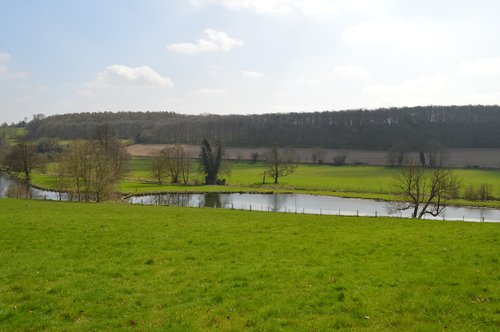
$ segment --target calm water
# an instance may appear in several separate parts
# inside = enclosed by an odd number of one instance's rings
[[[320,196],[297,194],[224,194],[209,193],[205,194],[162,194],[142,196],[133,196],[127,199],[130,204],[160,205],[219,208],[296,213],[333,215],[389,216],[387,211],[388,203],[376,200],[343,198],[330,196]],[[500,210],[494,209],[453,207],[449,207],[444,211],[444,215],[433,219],[441,219],[452,220],[481,221],[500,222]],[[35,199],[58,200],[68,201],[68,194],[42,190],[31,187],[29,189],[31,197]],[[0,197],[7,197],[10,187],[18,185],[15,181],[0,173]],[[410,217],[409,210],[395,216]]]
[[[60,192],[42,190],[32,187],[27,188],[29,189],[30,197],[34,199],[58,200],[62,200],[64,201],[68,200],[68,195],[65,193],[58,193]],[[4,174],[0,174],[0,198],[7,197],[9,192],[9,188],[12,189],[16,186],[22,186],[22,185],[11,179]]]
[[[321,196],[297,194],[222,194],[208,193],[206,194],[164,194],[141,196],[135,196],[128,198],[128,202],[132,204],[161,205],[221,208],[230,208],[246,210],[268,211],[294,213],[337,215],[382,216],[389,216],[387,202],[373,200],[344,198],[329,196]],[[442,216],[436,218],[425,217],[429,219],[438,219],[455,220],[478,221],[487,221],[500,222],[500,210],[476,208],[448,207]],[[410,211],[404,211],[396,216],[409,217]]]

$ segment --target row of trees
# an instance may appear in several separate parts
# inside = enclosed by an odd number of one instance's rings
[[[442,167],[449,156],[448,150],[444,145],[437,141],[429,140],[421,148],[418,153],[421,166],[438,167]],[[389,148],[387,155],[387,161],[390,166],[402,166],[408,163],[411,157],[410,155],[411,149],[404,143],[398,143]]]
[[[166,179],[170,180],[170,183],[175,184],[181,183],[185,185],[189,184],[189,176],[191,169],[191,162],[181,145],[176,145],[151,154],[151,161],[150,172],[156,183],[162,185]],[[224,149],[222,143],[214,144],[204,138],[200,147],[198,171],[204,178],[204,184],[211,185],[223,185],[227,182],[219,177],[231,175],[231,170],[230,163],[224,159]],[[298,164],[297,157],[294,151],[289,149],[280,149],[277,144],[273,144],[269,152],[262,156],[264,162],[263,183],[267,182],[265,179],[267,175],[273,179],[273,183],[277,184],[279,179],[293,173]]]
[[[47,149],[40,151],[40,144],[21,139],[14,145],[8,149],[2,160],[3,170],[18,177],[28,187],[31,183],[33,171],[37,169],[45,169],[48,161],[56,161],[54,170],[57,179],[56,190],[68,192],[71,200],[88,201],[95,201],[99,202],[110,198],[116,191],[116,185],[127,170],[128,155],[121,143],[114,134],[111,126],[103,125],[98,127],[94,138],[90,140],[72,142],[64,151],[54,155],[50,155],[47,146],[43,145]]]
[[[398,143],[405,143],[412,151],[420,151],[427,140],[438,141],[450,148],[500,148],[500,106],[450,106],[446,107],[428,106],[429,107],[392,108],[369,111],[365,110],[326,112],[249,115],[183,115],[172,112],[151,112],[91,113],[69,114],[45,117],[37,115],[26,125],[31,138],[51,137],[69,139],[92,138],[97,124],[112,123],[118,137],[130,139],[137,143],[198,144],[205,138],[214,141],[222,141],[228,146],[240,147],[247,146],[268,146],[274,142],[281,146],[379,150],[385,150]]]

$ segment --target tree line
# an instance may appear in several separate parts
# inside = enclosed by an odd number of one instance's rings
[[[420,151],[427,142],[435,141],[449,148],[500,148],[500,106],[427,106],[425,107],[387,108],[375,110],[329,111],[322,112],[249,115],[184,115],[173,112],[109,112],[68,114],[51,116],[35,115],[32,120],[24,124],[28,131],[29,137],[35,139],[44,138],[79,139],[92,137],[96,126],[106,123],[112,127],[119,138],[131,140],[135,143],[198,144],[204,139],[224,142],[226,146],[242,147],[263,146],[270,146],[275,143],[285,147],[312,147],[344,149],[386,150],[398,143],[404,144],[413,151]]]

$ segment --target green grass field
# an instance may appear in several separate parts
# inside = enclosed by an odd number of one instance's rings
[[[281,185],[304,190],[325,190],[380,193],[392,193],[391,184],[395,175],[399,172],[399,168],[379,166],[341,166],[301,164],[294,173],[279,180]],[[262,163],[251,164],[247,163],[233,163],[231,175],[227,176],[228,184],[238,186],[262,185],[264,167]],[[500,194],[500,170],[476,169],[456,169],[457,176],[461,178],[464,186],[486,183],[492,184]],[[131,181],[152,181],[150,173],[150,159],[135,157],[130,161],[131,171],[125,179]],[[270,185],[272,179],[268,178],[266,182]],[[196,172],[197,166],[192,167]],[[202,179],[195,174],[195,178]]]
[[[87,204],[1,199],[0,206],[0,331],[27,330],[103,330],[136,328],[140,330],[283,330],[330,330],[334,329],[416,331],[442,330],[495,331],[500,330],[500,278],[499,271],[500,229],[498,224],[402,220],[396,219],[313,216],[220,210],[138,206],[107,204]]]

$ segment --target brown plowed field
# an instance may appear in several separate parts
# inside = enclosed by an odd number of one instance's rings
[[[448,149],[449,155],[446,162],[446,166],[459,167],[500,168],[500,149]],[[346,163],[350,164],[359,163],[373,165],[387,165],[386,152],[382,151],[348,150],[325,149],[325,162],[330,164],[336,155],[344,152],[347,156]],[[226,156],[230,159],[234,159],[247,160],[251,159],[251,154],[256,152],[261,156],[269,151],[269,147],[240,148],[226,147]],[[127,147],[127,152],[133,156],[150,156],[153,152],[161,150],[170,145],[158,144],[135,144]],[[312,162],[312,153],[314,149],[310,148],[298,148],[294,149],[301,162]],[[191,157],[197,157],[201,148],[196,145],[182,145]],[[417,152],[412,154],[418,160]]]

